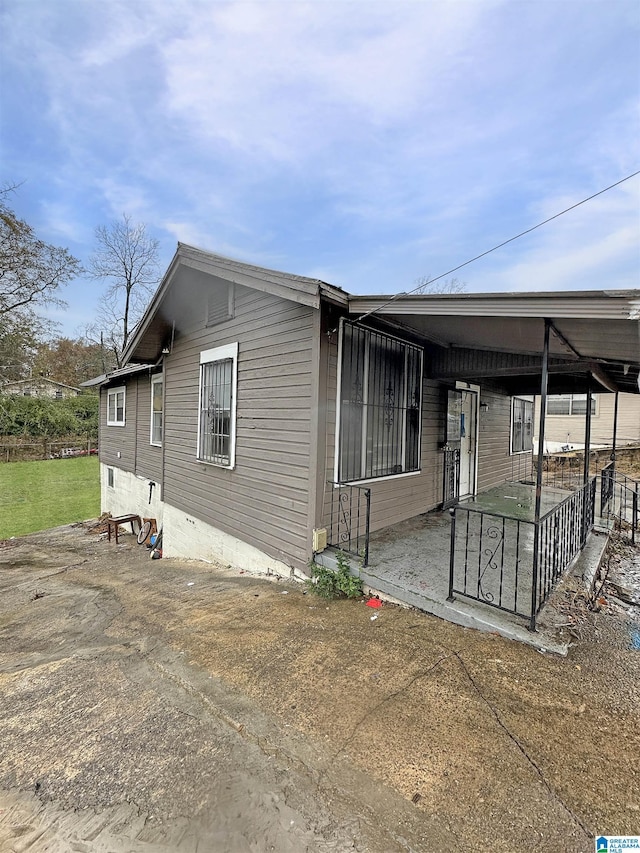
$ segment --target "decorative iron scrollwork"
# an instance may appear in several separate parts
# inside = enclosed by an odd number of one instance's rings
[[[385,389],[384,394],[384,423],[389,428],[393,427],[394,419],[394,410],[395,390],[390,383]]]
[[[488,558],[486,563],[479,575],[478,582],[479,593],[484,601],[491,603],[496,599],[492,592],[488,591],[483,588],[483,580],[486,572],[490,569],[495,570],[499,568],[498,562],[495,558],[504,538],[504,532],[500,526],[492,525],[486,529],[485,535],[488,539],[495,540],[495,547],[491,546],[483,550],[483,554]]]

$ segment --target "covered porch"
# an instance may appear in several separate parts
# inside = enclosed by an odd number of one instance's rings
[[[568,537],[561,548],[557,547],[561,518],[567,531],[582,524],[584,507],[575,493],[551,487],[543,489],[542,497],[544,550],[546,554],[545,568],[535,588],[537,599],[532,606],[535,501],[535,488],[528,484],[508,482],[460,502],[455,508],[428,512],[369,535],[368,557],[364,566],[363,538],[343,541],[346,551],[352,550],[352,565],[368,588],[385,597],[464,626],[493,631],[560,652],[553,636],[534,636],[528,629],[531,606],[537,611],[560,575],[555,555],[570,564],[579,553],[583,544],[581,537]],[[315,557],[318,563],[335,568],[337,547]],[[588,521],[591,527],[596,516],[588,513]],[[351,524],[352,519],[343,516],[344,523]]]
[[[480,492],[476,481],[469,497],[460,498],[460,445],[444,438],[442,499],[438,508],[368,534],[371,500],[375,501],[375,483],[332,483],[336,494],[336,526],[347,524],[354,546],[348,549],[360,559],[363,582],[381,594],[456,622],[518,635],[536,629],[537,617],[558,581],[584,549],[597,519],[605,529],[615,480],[615,448],[606,476],[592,477],[586,462],[581,479],[570,491],[543,485],[542,463],[527,482],[505,482]],[[494,388],[510,396],[539,395],[542,400],[538,433],[544,443],[546,400],[549,393],[579,393],[587,395],[585,431],[588,457],[592,393],[640,392],[640,291],[594,293],[371,297],[353,297],[348,308],[356,323],[381,323],[424,342],[427,353],[425,374],[445,387]],[[339,547],[344,539],[330,531],[329,541]],[[477,419],[481,401],[471,413]],[[330,554],[317,561],[330,562]]]

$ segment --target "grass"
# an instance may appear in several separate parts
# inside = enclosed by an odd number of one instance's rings
[[[0,464],[0,539],[17,536],[99,516],[100,505],[99,464],[96,456],[38,461],[6,463]]]

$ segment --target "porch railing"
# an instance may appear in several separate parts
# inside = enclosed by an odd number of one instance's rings
[[[361,559],[363,568],[367,566],[369,557],[370,513],[371,492],[370,488],[354,485],[329,482],[330,496],[330,519],[328,529],[328,545],[336,547]]]
[[[633,545],[640,537],[640,482],[621,474],[613,469],[613,462],[601,473],[600,504],[600,517],[622,535],[630,539]]]
[[[600,496],[601,514],[604,514],[608,509],[613,492],[615,480],[615,461],[611,461],[604,467],[600,473]]]
[[[457,502],[459,495],[460,471],[460,449],[446,446],[443,451],[443,509],[447,509]]]
[[[536,617],[554,586],[582,548],[594,521],[597,478],[593,477],[583,486],[549,511],[537,522],[479,509],[462,503],[451,509],[451,532],[449,600],[460,595],[527,619],[531,630],[535,630]]]
[[[532,598],[532,627],[535,628],[535,617],[566,570],[583,548],[587,538],[594,525],[596,494],[596,477],[593,477],[584,485],[566,498],[541,518],[538,527],[538,565],[534,567],[534,588]]]

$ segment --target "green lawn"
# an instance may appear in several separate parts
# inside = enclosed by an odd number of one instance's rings
[[[26,534],[73,522],[80,521],[98,516],[100,509],[99,465],[97,456],[39,461],[6,463],[0,464],[0,539]]]

